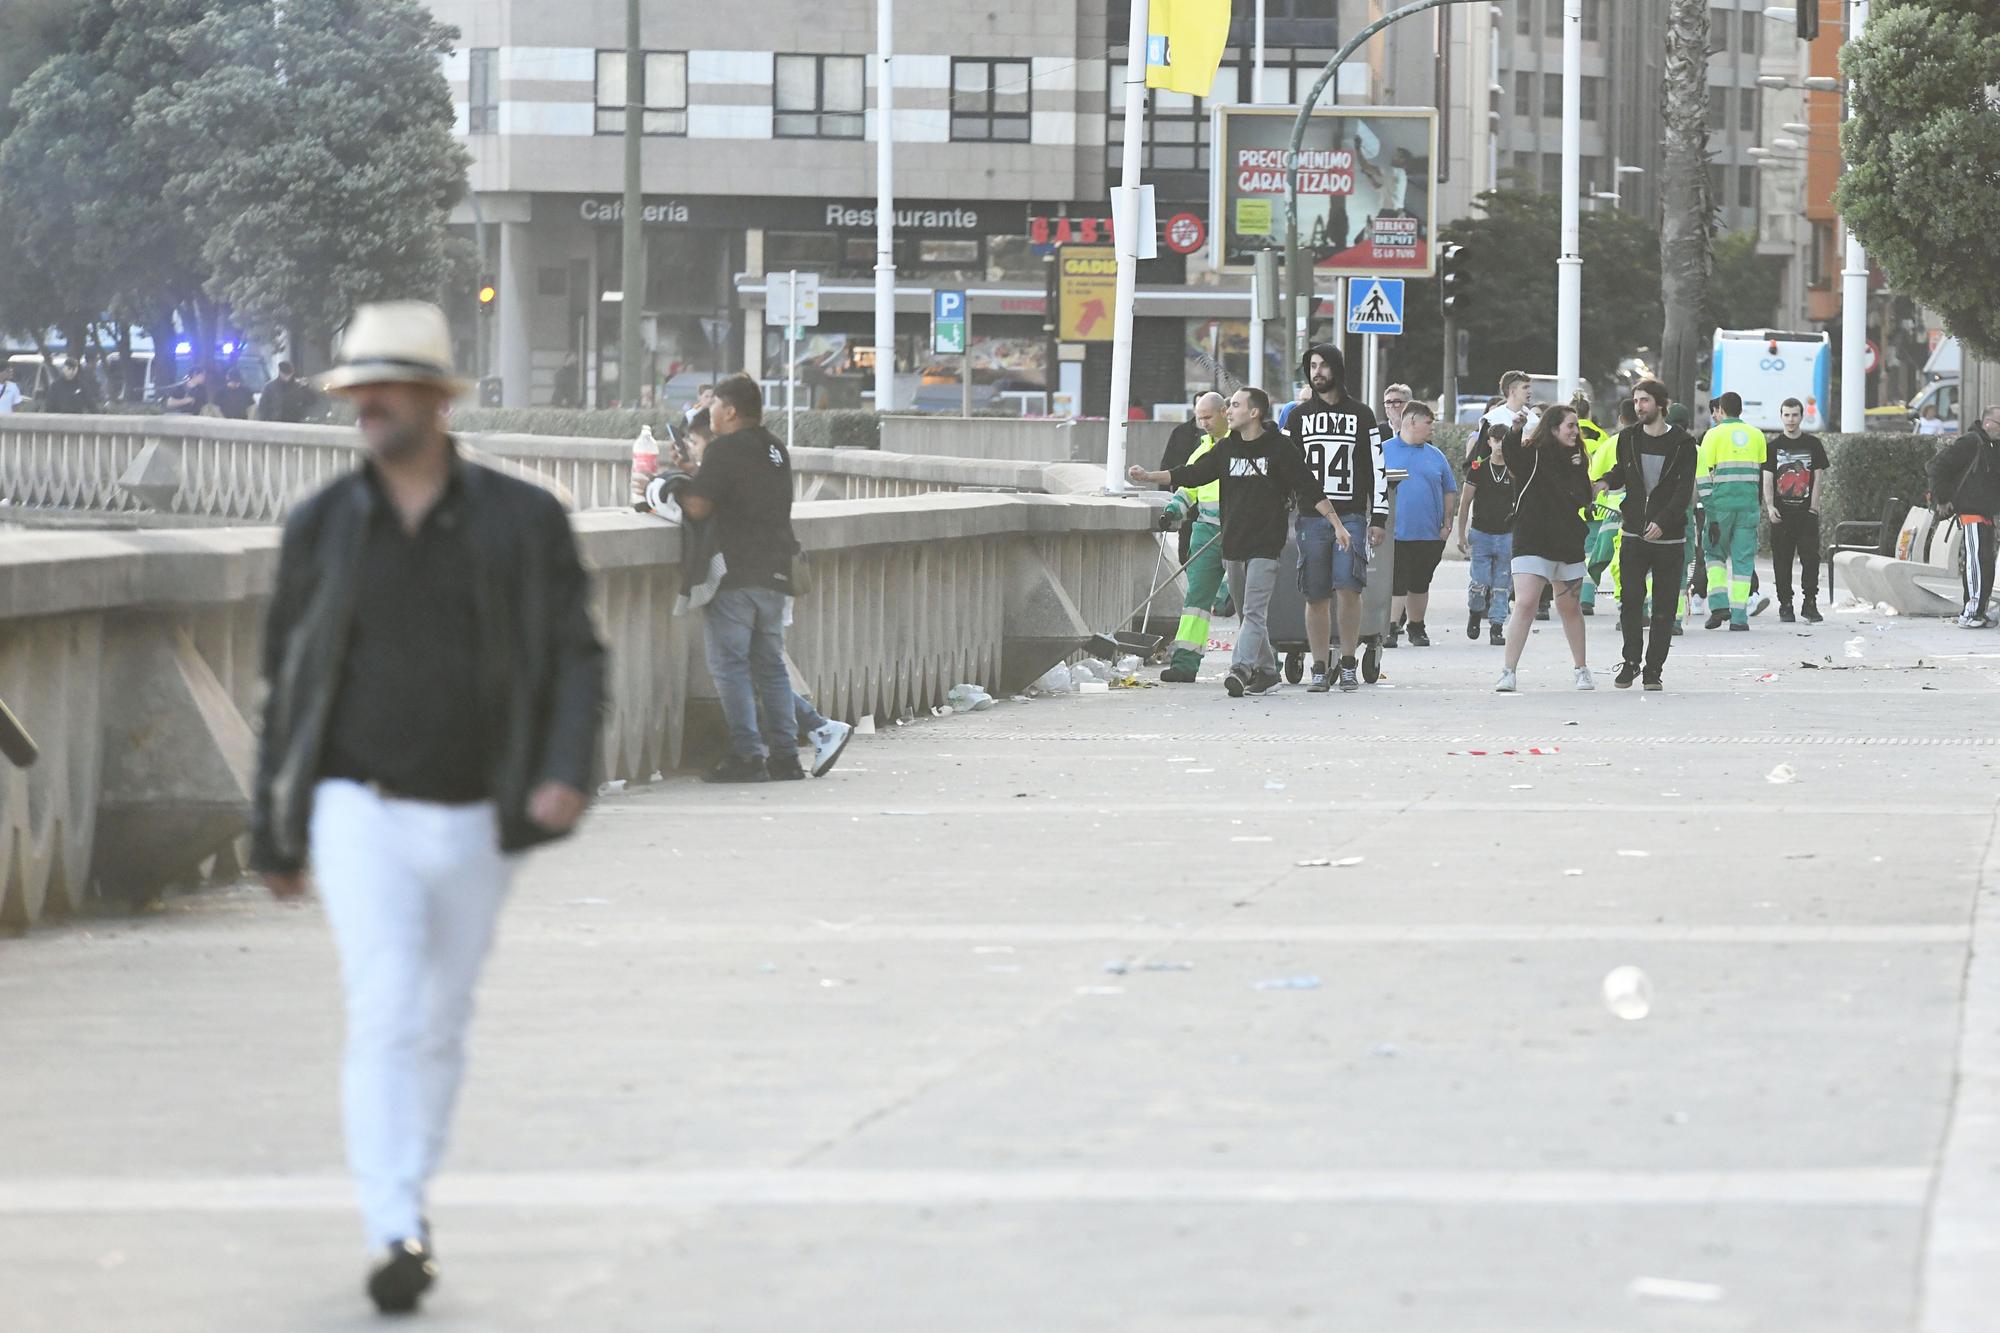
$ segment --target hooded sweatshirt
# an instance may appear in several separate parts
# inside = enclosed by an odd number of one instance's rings
[[[1336,383],[1332,402],[1316,395],[1299,404],[1287,419],[1286,432],[1316,478],[1321,492],[1340,516],[1364,516],[1371,526],[1382,527],[1387,523],[1387,480],[1375,415],[1367,405],[1349,395],[1343,385]],[[1337,350],[1326,344],[1314,344],[1307,352],[1301,366],[1301,374],[1316,353],[1338,356]]]

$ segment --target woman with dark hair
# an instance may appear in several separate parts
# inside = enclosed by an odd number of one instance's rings
[[[1511,570],[1514,584],[1514,603],[1507,629],[1504,667],[1496,691],[1516,691],[1516,669],[1531,631],[1544,588],[1554,589],[1554,603],[1574,660],[1574,687],[1579,690],[1595,689],[1586,660],[1585,633],[1579,599],[1585,568],[1586,509],[1594,500],[1575,410],[1566,405],[1550,407],[1542,416],[1529,443],[1522,440],[1526,412],[1518,412],[1502,443],[1503,461],[1514,477],[1515,509]]]

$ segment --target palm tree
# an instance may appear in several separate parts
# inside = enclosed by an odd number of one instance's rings
[[[1710,34],[1709,0],[1670,0],[1664,80],[1665,153],[1662,171],[1661,281],[1665,319],[1660,376],[1678,400],[1688,400],[1694,393],[1695,369],[1706,331],[1704,318],[1711,270],[1712,205],[1707,141],[1709,136],[1708,65]]]

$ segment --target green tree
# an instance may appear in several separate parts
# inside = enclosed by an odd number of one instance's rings
[[[170,334],[173,310],[184,308],[197,328],[213,311],[203,299],[199,237],[177,210],[158,206],[170,181],[170,165],[132,130],[136,107],[149,93],[170,87],[184,69],[182,55],[189,30],[217,7],[245,7],[256,0],[88,0],[74,10],[62,48],[28,75],[10,102],[15,120],[0,152],[0,261],[9,275],[9,322],[33,328],[59,327],[75,346],[93,321],[107,314]]]
[[[464,193],[469,158],[453,137],[453,101],[439,62],[458,37],[414,0],[289,0],[279,9],[224,9],[190,30],[186,81],[150,92],[137,107],[148,140],[173,169],[163,197],[201,235],[208,290],[252,328],[290,328],[299,334],[298,354],[311,361],[359,302],[396,297],[438,299],[460,268],[447,227],[449,211]]]
[[[1466,246],[1470,306],[1458,326],[1470,335],[1469,375],[1461,378],[1461,393],[1490,392],[1505,371],[1514,369],[1553,374],[1556,363],[1557,264],[1560,242],[1560,197],[1522,189],[1483,193],[1474,203],[1480,214],[1441,229],[1441,241]],[[1585,212],[1581,219],[1581,252],[1584,262],[1581,373],[1601,389],[1609,384],[1620,360],[1641,347],[1656,345],[1661,329],[1658,233],[1634,215],[1614,210]],[[1442,375],[1442,324],[1435,281],[1412,282],[1407,292],[1405,336],[1390,340],[1389,373],[1427,393],[1436,391]]]
[[[1984,358],[2000,358],[2000,248],[1993,239],[1995,201],[2000,195],[2000,10],[1991,0],[1878,0],[1864,35],[1841,51],[1855,115],[1843,130],[1844,173],[1834,201],[1875,262],[1899,288],[1938,312],[1966,346]]]
[[[1714,328],[1761,329],[1770,328],[1782,296],[1783,272],[1781,261],[1757,253],[1757,235],[1751,231],[1735,231],[1719,239],[1713,245],[1713,272],[1709,290],[1709,306],[1702,336],[1712,342]]]

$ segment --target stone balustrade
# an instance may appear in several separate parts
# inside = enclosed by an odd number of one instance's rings
[[[177,519],[246,523],[278,523],[292,503],[353,466],[359,438],[352,428],[177,416],[77,416],[17,414],[0,417],[0,500],[25,509],[136,515],[151,512]],[[795,469],[799,498],[886,498],[967,490],[1042,491],[1043,463],[884,454],[861,450],[799,449]],[[630,504],[630,442],[476,432],[462,439],[495,467],[551,485],[574,511],[623,508]]]
[[[262,526],[113,532],[0,531],[0,692],[41,744],[42,759],[25,772],[0,763],[0,928],[72,914],[96,897],[116,901],[235,873],[248,808],[263,619],[275,573],[279,530]],[[934,494],[901,498],[803,502],[795,512],[796,530],[815,563],[816,591],[799,602],[790,644],[798,672],[826,714],[903,716],[933,706],[960,679],[1015,690],[1132,608],[1149,586],[1161,550],[1144,503],[1096,497],[1017,494]],[[572,519],[594,579],[595,613],[611,655],[601,774],[634,782],[709,757],[720,731],[702,655],[700,618],[668,614],[679,585],[680,529],[647,516],[608,508]],[[54,426],[1,434],[12,450],[46,446],[60,462],[35,475],[68,480],[35,493],[46,503],[120,502],[99,484],[144,447],[155,422],[137,421],[125,433]],[[314,428],[257,426],[283,465],[243,455],[244,482],[205,494],[274,517],[316,470],[352,463]],[[203,451],[222,441],[213,421],[194,421],[191,434],[158,434]]]

